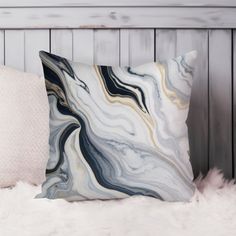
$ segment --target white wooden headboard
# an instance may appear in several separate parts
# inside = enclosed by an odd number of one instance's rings
[[[47,50],[77,61],[92,63],[115,65],[134,65],[153,60],[161,60],[179,55],[193,49],[198,50],[198,65],[195,75],[190,113],[188,121],[189,126],[191,159],[195,175],[201,171],[205,173],[211,166],[217,166],[223,170],[227,177],[232,177],[236,171],[236,157],[235,153],[236,139],[233,130],[236,125],[236,71],[236,4],[236,0],[121,0],[117,1],[111,0],[49,0],[45,1],[39,0],[0,0],[0,63],[26,71],[42,74],[42,70],[38,55],[39,50]]]

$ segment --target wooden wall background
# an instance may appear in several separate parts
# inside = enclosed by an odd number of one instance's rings
[[[38,50],[46,50],[74,60],[91,64],[122,65],[136,65],[146,62],[158,60],[163,60],[180,55],[191,50],[198,50],[198,56],[188,121],[190,142],[191,161],[193,166],[195,177],[200,171],[205,174],[208,169],[215,166],[223,170],[226,176],[232,178],[236,172],[235,149],[236,145],[234,128],[236,129],[236,39],[236,2],[232,0],[200,0],[196,1],[190,0],[159,0],[133,1],[129,0],[115,1],[76,0],[72,2],[64,0],[49,0],[44,2],[37,0],[24,0],[20,1],[8,0],[1,0],[0,5],[0,63],[25,71],[42,75],[42,70],[38,55]]]

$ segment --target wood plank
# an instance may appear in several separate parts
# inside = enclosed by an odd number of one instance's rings
[[[95,30],[94,33],[94,53],[95,51],[94,60],[95,64],[104,65],[119,65],[119,30]]]
[[[5,48],[4,50],[5,42],[5,37],[4,30],[0,30],[0,64],[3,65],[5,64]]]
[[[232,74],[231,67],[232,65],[231,30],[211,30],[209,36],[209,100],[210,104],[209,111],[209,122],[210,127],[209,132],[209,161],[210,167],[217,167],[223,170],[226,177],[231,178],[232,176],[232,110]]]
[[[73,30],[73,60],[76,61],[92,65],[93,63],[94,65],[94,31],[91,29],[75,29],[77,30]]]
[[[197,50],[198,54],[198,57],[196,61],[196,68],[194,74],[194,78],[190,106],[189,114],[187,122],[189,130],[189,138],[191,161],[195,177],[197,177],[200,171],[201,173],[206,174],[208,170],[208,158],[209,160],[208,149],[209,145],[208,138],[208,85],[208,30],[177,30],[177,48],[176,55],[182,55],[182,54],[192,50]]]
[[[44,50],[49,51],[49,30],[5,30],[5,65],[24,71],[34,73],[41,75],[43,74],[40,60],[38,54],[40,50]]]
[[[120,32],[120,48],[121,46],[120,53],[120,64],[123,66],[128,66],[126,65],[134,66],[142,64],[148,62],[154,61],[154,54],[155,56],[154,47],[154,30],[152,29],[122,29]]]
[[[43,71],[40,58],[39,57],[39,51],[42,50],[49,51],[49,45],[50,47],[49,38],[49,30],[26,30],[25,33],[25,71],[27,72],[34,73],[39,75],[43,75]]]
[[[197,50],[198,54],[198,57],[196,61],[196,66],[192,91],[188,121],[190,146],[191,160],[195,177],[201,172],[204,174],[208,171],[208,30],[156,30],[156,56],[157,60],[166,60],[186,53],[192,50]]]
[[[230,7],[232,6],[236,6],[236,2],[233,0],[197,0],[199,1],[193,0],[145,0],[147,1],[139,0],[134,1],[132,0],[119,0],[121,1],[113,0],[104,0],[100,1],[94,0],[76,0],[72,1],[64,0],[49,0],[45,1],[35,0],[23,0],[19,1],[13,0],[1,0],[0,7],[30,7],[34,6],[35,7],[56,6],[60,7],[73,6],[135,6],[190,6],[226,6]]]
[[[176,57],[177,38],[177,31],[175,30],[158,30],[157,28],[156,33],[156,60],[159,61],[159,60],[161,61],[168,60],[168,59]]]
[[[62,57],[64,57],[70,60],[72,60],[73,56],[73,41],[72,30],[66,30],[68,29],[62,30],[53,30],[55,29],[51,30],[51,52]]]
[[[24,71],[25,69],[25,63],[24,59],[25,53],[25,40],[24,42],[25,37],[24,34],[25,34],[24,30],[6,30],[5,33],[5,65],[12,67],[19,70]]]
[[[129,66],[130,64],[130,56],[129,58],[130,50],[130,38],[129,31],[132,29],[120,29],[120,62],[120,66]]]
[[[19,28],[236,28],[236,8],[231,7],[220,8],[204,7],[206,8],[197,7],[193,8],[179,7],[138,7],[134,8],[130,7],[67,7],[60,7],[56,8],[53,7],[49,8],[21,8],[0,8],[0,28],[10,28],[14,29]]]
[[[234,173],[233,177],[236,178],[236,30],[233,30],[233,156],[233,175]]]

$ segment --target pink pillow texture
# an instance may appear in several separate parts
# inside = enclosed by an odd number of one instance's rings
[[[37,185],[42,183],[45,179],[45,171],[49,153],[48,136],[49,138],[49,109],[44,79],[36,75],[26,73],[15,70],[4,66],[0,66],[0,187],[5,187],[14,186],[17,181],[22,181]]]

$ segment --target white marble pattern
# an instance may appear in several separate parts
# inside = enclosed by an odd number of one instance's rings
[[[196,55],[195,51],[164,63],[149,63],[134,68],[124,67],[91,66],[72,62],[54,55],[42,52],[40,54],[43,64],[50,105],[50,158],[47,170],[47,179],[43,186],[41,197],[56,198],[63,198],[70,200],[103,199],[125,198],[130,195],[140,194],[154,197],[169,201],[188,201],[194,193],[195,188],[192,182],[193,176],[188,154],[189,148],[186,121],[188,113],[191,92],[194,61]]]

